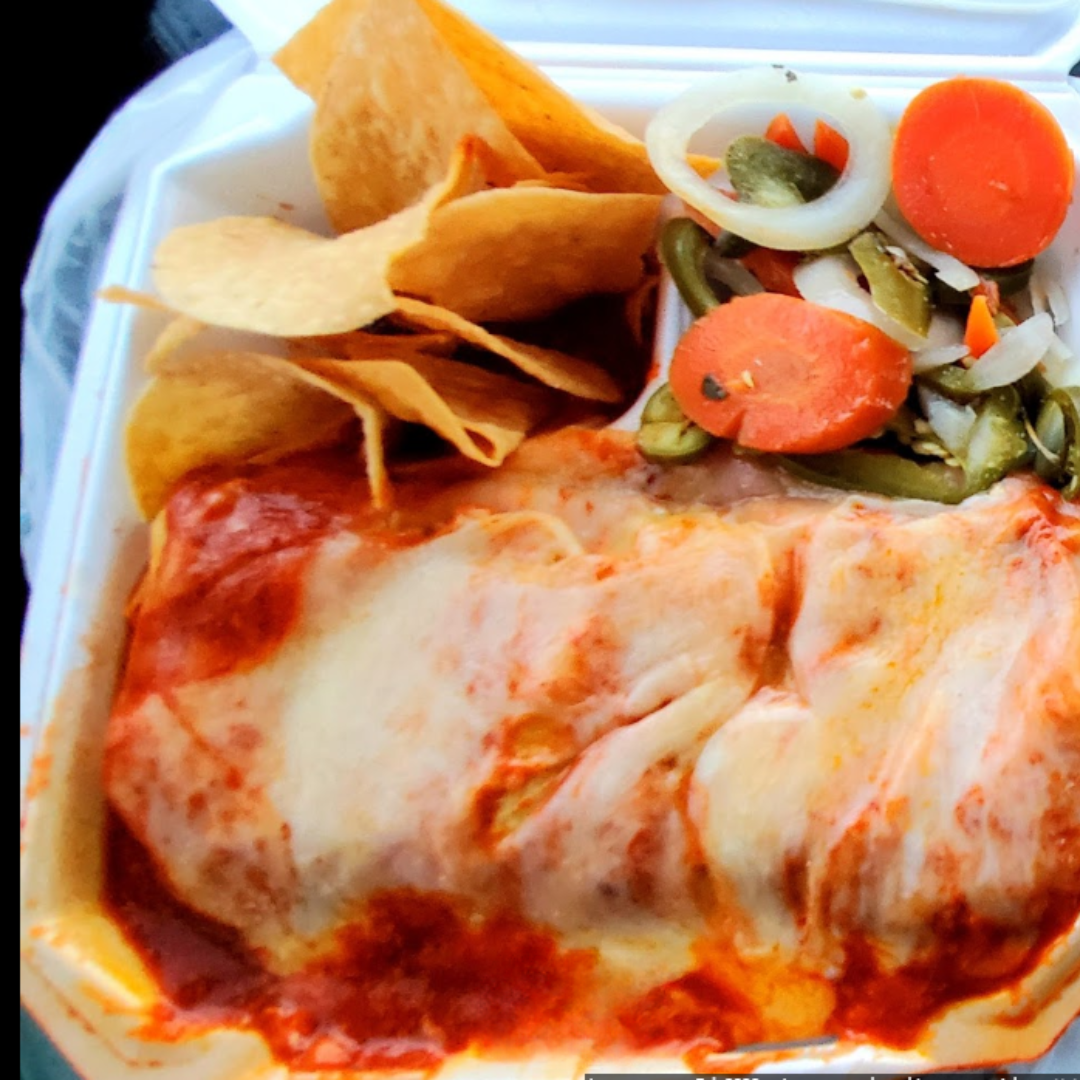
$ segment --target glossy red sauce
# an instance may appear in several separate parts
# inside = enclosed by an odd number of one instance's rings
[[[699,968],[627,1000],[599,985],[594,952],[562,949],[554,935],[509,910],[480,917],[448,896],[397,889],[375,894],[363,920],[339,933],[333,953],[287,977],[271,972],[235,931],[189,910],[172,895],[149,855],[116,816],[109,817],[106,840],[105,904],[161,984],[163,997],[144,1033],[170,1039],[219,1023],[260,1033],[278,1060],[297,1070],[357,1068],[429,1068],[468,1046],[527,1048],[583,1038],[642,1049],[675,1047],[688,1054],[721,1050],[777,1037],[758,996],[725,965],[703,959]],[[258,664],[285,640],[298,614],[303,572],[318,541],[344,522],[356,523],[365,500],[354,464],[318,462],[247,473],[226,482],[211,474],[185,482],[169,505],[170,527],[161,570],[138,596],[123,694],[138,697],[164,681],[179,682]],[[833,1003],[823,1031],[898,1046],[914,1045],[932,1019],[952,1002],[1006,988],[1036,967],[1046,944],[1062,933],[1080,913],[1080,855],[1070,879],[1034,907],[1033,932],[1028,938],[957,908],[935,918],[933,952],[896,971],[886,971],[868,941],[854,936],[845,943],[845,964],[829,988]],[[503,731],[509,763],[477,797],[476,831],[490,842],[498,839],[497,812],[505,799],[561,765],[563,758],[535,759],[524,735],[537,719],[520,716]],[[708,915],[711,891],[705,856],[686,812],[688,775],[676,781],[675,805],[686,822],[688,885]],[[605,635],[594,625],[573,655],[591,657],[589,670],[569,667],[564,684],[549,687],[553,701],[572,700],[595,681]],[[789,566],[778,583],[783,595],[774,639],[782,639],[798,607],[797,568]],[[785,867],[783,889],[793,912],[806,912],[806,866],[793,859]],[[577,435],[583,449],[622,467],[624,450],[590,431]],[[645,869],[655,861],[658,833],[645,828],[635,836],[630,860]],[[1047,823],[1050,844],[1080,846],[1065,812]],[[634,887],[647,900],[651,882],[642,875]],[[408,544],[409,534],[388,533],[387,543]],[[530,787],[529,798],[542,801],[548,790]]]
[[[141,1034],[168,1039],[218,1023],[261,1033],[277,1059],[296,1069],[351,1068],[429,1068],[466,1047],[507,1045],[520,1050],[574,1038],[591,985],[596,956],[589,950],[561,950],[553,936],[506,911],[481,918],[467,912],[449,897],[396,888],[373,895],[364,921],[340,932],[333,954],[285,977],[269,973],[236,932],[185,908],[172,895],[149,855],[114,814],[107,825],[104,903],[159,981],[165,1000]]]
[[[676,1046],[686,1050],[723,1052],[737,1046],[761,1041],[766,1033],[759,1011],[740,989],[705,967],[653,988],[621,1010],[618,1019],[629,1036],[631,1045],[641,1050],[662,1046]]]
[[[1055,530],[1057,538],[1072,554],[1080,554],[1080,508],[1075,504],[1067,504],[1060,492],[1045,484],[1040,484],[1033,490],[1032,499],[1037,509],[1039,517]]]
[[[843,975],[837,983],[837,1002],[830,1028],[836,1034],[866,1036],[889,1045],[908,1046],[916,1044],[928,1021],[951,1003],[994,993],[1012,985],[1035,969],[1048,944],[1067,930],[1080,913],[1080,896],[1064,891],[1048,896],[1045,911],[1029,937],[973,913],[962,903],[931,918],[936,945],[929,955],[892,972],[886,972],[868,941],[853,936],[845,945],[846,960]]]
[[[123,676],[119,709],[131,707],[150,691],[251,668],[266,660],[287,639],[300,610],[304,572],[320,541],[334,530],[367,517],[365,533],[374,542],[401,547],[414,541],[414,531],[380,530],[355,461],[337,454],[304,455],[270,468],[251,467],[227,473],[213,469],[193,474],[174,491],[165,510],[166,536],[158,570],[136,591],[131,610],[132,635]]]
[[[758,978],[717,949],[701,948],[699,968],[607,1009],[600,1002],[619,999],[599,992],[593,951],[561,949],[554,935],[507,911],[479,918],[448,896],[397,888],[374,894],[364,920],[340,932],[333,953],[286,977],[270,973],[237,932],[186,908],[172,894],[148,853],[114,814],[108,818],[104,903],[158,980],[165,998],[141,1034],[165,1040],[220,1024],[261,1033],[277,1059],[294,1068],[427,1068],[468,1047],[500,1047],[522,1052],[579,1038],[636,1049],[673,1048],[692,1057],[792,1035],[767,1021],[759,993],[769,980]],[[886,971],[868,942],[854,935],[845,944],[845,965],[829,988],[834,1004],[822,1030],[827,1033],[901,1047],[915,1046],[930,1021],[950,1003],[1007,988],[1036,967],[1045,945],[1063,933],[1078,915],[1078,896],[1069,891],[1051,895],[1036,930],[1027,938],[959,907],[934,919],[935,946],[929,955],[895,971]],[[805,984],[818,1000],[824,979]]]

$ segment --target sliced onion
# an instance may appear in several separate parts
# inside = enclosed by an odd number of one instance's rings
[[[1054,333],[1048,351],[1048,355],[1060,361],[1066,362],[1074,358],[1074,352],[1057,333]]]
[[[1068,322],[1071,314],[1069,304],[1064,290],[1060,282],[1052,280],[1047,283],[1046,289],[1050,310],[1056,327],[1061,327]]]
[[[969,405],[961,405],[934,391],[924,387],[919,387],[918,394],[921,406],[928,422],[942,444],[954,457],[962,458],[971,436],[977,416],[975,410]]]
[[[965,329],[963,321],[957,317],[942,311],[934,311],[931,317],[930,325],[927,333],[925,347],[933,348],[963,344]]]
[[[915,374],[922,374],[961,360],[969,355],[969,348],[961,343],[954,345],[945,345],[918,350],[912,353],[912,369]]]
[[[1054,336],[1052,319],[1048,313],[1039,313],[1006,333],[976,361],[969,371],[970,388],[979,392],[1011,384],[1024,376],[1036,366],[1048,351]]]
[[[1029,282],[1028,291],[1033,313],[1038,314],[1049,312],[1049,301],[1042,275],[1038,266],[1033,269]]]
[[[1037,262],[1030,277],[1029,290],[1033,310],[1037,313],[1050,312],[1056,327],[1064,326],[1069,320],[1071,314],[1069,304],[1064,289],[1059,282],[1046,274],[1044,268]]]
[[[913,353],[913,370],[916,374],[932,370],[963,359],[969,355],[969,350],[964,343],[964,325],[957,317],[936,310],[932,315],[924,346]]]
[[[1080,358],[1073,351],[1058,335],[1054,333],[1050,346],[1042,359],[1043,371],[1047,381],[1053,388],[1060,388],[1080,385]]]
[[[860,287],[857,279],[858,268],[853,259],[844,255],[827,255],[808,261],[796,268],[793,275],[796,286],[804,298],[822,306],[845,312],[872,324],[909,349],[918,349],[926,344],[926,340],[883,313],[873,302],[869,294]]]
[[[883,209],[874,217],[874,224],[892,240],[911,255],[920,259],[934,268],[939,279],[956,290],[963,291],[974,288],[980,283],[976,272],[954,257],[931,246],[921,239],[907,223],[887,210]]]
[[[726,286],[737,296],[749,296],[766,291],[759,280],[750,270],[737,260],[721,256],[710,250],[705,257],[705,268],[708,275]]]
[[[891,134],[885,117],[863,92],[855,91],[840,82],[821,75],[799,75],[779,66],[729,72],[695,86],[658,111],[646,130],[646,144],[652,165],[666,185],[710,220],[758,244],[778,249],[808,251],[843,243],[869,223],[886,198],[890,183]],[[779,209],[732,201],[699,175],[687,162],[690,140],[704,126],[729,112],[749,106],[763,106],[778,112],[799,106],[815,111],[845,135],[850,148],[849,162],[834,187],[828,193],[806,204]]]

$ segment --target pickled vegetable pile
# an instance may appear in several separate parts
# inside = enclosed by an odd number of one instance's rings
[[[911,100],[894,131],[867,95],[826,78],[772,68],[725,75],[684,95],[657,114],[646,136],[653,165],[683,204],[661,229],[660,256],[695,320],[676,348],[663,384],[655,387],[643,411],[637,446],[649,461],[672,465],[697,459],[718,439],[731,440],[739,452],[768,455],[804,480],[851,490],[956,503],[1016,471],[1032,469],[1071,500],[1080,496],[1080,362],[1058,333],[1070,316],[1064,291],[1045,253],[1061,230],[1071,207],[1075,167],[1072,153],[1054,116],[1032,96],[1006,81],[960,77],[929,85]],[[727,142],[721,171],[706,181],[684,163],[694,133],[749,106],[775,112],[764,133],[744,132]]]

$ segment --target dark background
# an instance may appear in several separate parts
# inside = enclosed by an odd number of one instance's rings
[[[8,61],[23,71],[8,82],[16,90],[8,105],[20,131],[8,154],[16,183],[17,201],[8,205],[19,209],[14,213],[17,278],[13,307],[45,213],[52,198],[90,141],[114,110],[168,61],[149,30],[151,0],[121,0],[107,5],[32,3],[22,10],[19,30],[13,24],[8,41]],[[20,628],[26,605],[26,582],[20,557]],[[12,325],[19,327],[21,345],[22,303]]]
[[[6,50],[12,73],[8,115],[16,121],[16,137],[8,150],[9,173],[15,181],[15,197],[7,196],[8,220],[14,224],[18,292],[49,202],[100,128],[118,107],[173,60],[219,34],[228,25],[207,0],[116,0],[107,4],[52,4],[36,2],[21,10],[18,24],[12,23]],[[25,612],[27,585],[20,557],[20,629]],[[21,302],[14,324],[22,330]]]
[[[114,110],[168,61],[149,30],[150,1],[119,0],[111,5],[76,4],[57,6],[33,2],[20,12],[19,29],[13,23],[8,37],[8,60],[17,74],[8,83],[16,89],[9,103],[9,113],[16,121],[16,138],[8,151],[10,173],[15,182],[15,199],[7,204],[15,229],[16,279],[12,302],[13,307],[45,213],[52,198],[92,138]],[[72,1075],[23,1011],[20,1032],[20,1072],[22,1080],[73,1080]],[[20,632],[27,600],[27,583],[19,557]],[[22,302],[12,324],[19,328],[21,349]]]

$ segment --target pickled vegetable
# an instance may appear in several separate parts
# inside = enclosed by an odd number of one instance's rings
[[[1012,386],[991,391],[976,408],[977,415],[970,437],[963,465],[970,495],[984,490],[1003,477],[1031,461],[1032,449],[1027,438],[1021,414],[1022,405],[1019,392]]]
[[[811,202],[832,188],[839,176],[838,170],[818,158],[787,149],[759,136],[746,135],[735,139],[725,153],[725,166],[732,185],[742,201],[769,208],[780,209]]]
[[[661,233],[659,248],[661,258],[672,278],[682,298],[695,317],[701,317],[721,302],[709,283],[704,272],[704,260],[711,247],[712,241],[709,233],[692,219],[684,217],[676,217],[666,222]]]
[[[736,259],[744,257],[757,247],[754,243],[726,229],[721,229],[713,241],[713,250],[721,257]]]
[[[776,459],[795,476],[825,486],[851,491],[863,491],[892,497],[920,499],[948,504],[960,503],[969,493],[967,481],[963,470],[939,462],[921,463],[887,451],[849,449],[827,454],[798,457],[785,457]]]
[[[907,258],[900,258],[887,247],[881,234],[869,229],[855,238],[849,245],[849,250],[866,279],[875,305],[887,316],[918,335],[925,337],[929,329],[931,313],[930,292],[928,282]]]
[[[969,370],[961,365],[951,364],[916,375],[916,383],[927,386],[953,400],[962,403],[968,403],[979,397],[982,391],[973,385]]]
[[[1042,404],[1035,426],[1036,472],[1046,481],[1060,487],[1065,498],[1075,501],[1080,495],[1080,387],[1067,387],[1051,391]]]
[[[642,456],[651,463],[667,465],[686,464],[699,458],[714,442],[714,438],[685,416],[675,399],[668,385],[664,384],[653,393],[643,409],[641,423],[637,436],[637,447]]]
[[[1004,476],[1031,461],[1032,450],[1026,436],[1022,419],[1020,394],[1013,388],[1009,387],[987,394],[979,406],[962,467],[942,462],[920,462],[896,453],[872,449],[853,448],[828,454],[778,458],[779,462],[796,476],[826,486],[854,491],[864,491],[893,497],[912,498],[954,504],[989,487]]]

